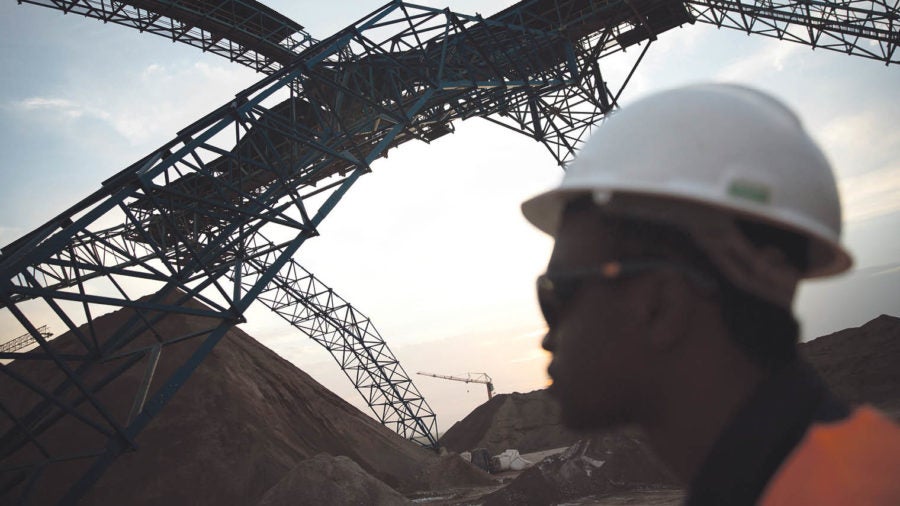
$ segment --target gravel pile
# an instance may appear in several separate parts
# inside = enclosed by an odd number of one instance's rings
[[[456,458],[444,458],[400,437],[320,385],[315,380],[238,329],[233,327],[161,412],[136,439],[140,450],[121,456],[79,504],[251,505],[258,503],[271,488],[304,461],[321,453],[351,458],[366,473],[401,493],[451,486],[468,486],[493,483],[489,476]],[[34,489],[33,504],[53,504],[86,469],[86,460],[47,465]],[[38,437],[42,445],[54,452],[96,443],[102,451],[102,441],[81,422],[68,415]],[[113,415],[123,423],[146,368],[146,361],[140,361],[115,382],[103,388],[98,395],[106,405],[120,407]],[[195,339],[163,348],[151,393],[195,351],[199,341]],[[156,327],[161,336],[172,337],[213,328],[219,321],[190,315],[170,315]],[[0,374],[0,395],[6,408],[20,415],[37,402],[37,397]],[[43,362],[21,360],[8,366],[49,389],[62,378]],[[93,324],[100,339],[132,315],[131,310],[123,310],[97,318]],[[78,351],[71,335],[62,335],[53,341],[62,353]],[[38,451],[31,444],[3,463],[11,466]],[[120,363],[114,361],[89,374],[89,384]],[[151,335],[143,335],[129,347],[135,348],[156,343]],[[90,419],[99,415],[84,403],[80,407]],[[0,495],[0,504],[17,494],[18,488]],[[9,428],[8,418],[0,419],[0,435]]]
[[[877,407],[900,421],[900,318],[887,315],[882,315],[860,327],[847,329],[821,337],[800,346],[801,352],[816,368],[838,396],[853,404],[869,403]]]
[[[493,455],[512,448],[525,453],[570,446],[565,453],[550,457],[524,472],[508,485],[485,498],[487,505],[552,504],[586,496],[604,495],[612,492],[660,487],[667,490],[678,484],[657,459],[640,433],[622,430],[593,435],[580,434],[565,429],[560,423],[558,406],[544,389],[524,394],[516,393],[496,396],[449,429],[440,442],[453,451],[461,452],[484,447]],[[851,404],[870,403],[900,420],[900,318],[883,315],[860,327],[847,329],[800,345],[801,354],[807,358],[840,397]]]

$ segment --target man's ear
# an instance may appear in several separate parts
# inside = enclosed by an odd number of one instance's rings
[[[689,326],[697,300],[697,295],[691,288],[688,281],[678,274],[671,272],[659,272],[654,286],[649,291],[646,308],[648,344],[655,349],[662,351],[669,350],[679,345],[681,341],[689,336]]]

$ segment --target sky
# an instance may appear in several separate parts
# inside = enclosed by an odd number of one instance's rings
[[[419,376],[416,371],[462,375],[471,371],[491,374],[498,392],[527,391],[546,386],[546,354],[538,347],[545,328],[534,297],[534,278],[544,269],[553,243],[524,221],[518,207],[523,200],[555,185],[563,173],[545,148],[533,140],[476,118],[456,124],[457,132],[429,144],[409,143],[373,165],[373,173],[362,178],[320,228],[322,236],[304,244],[296,259],[370,318],[437,414],[442,431],[487,399],[484,387]],[[171,138],[176,132],[263,76],[224,59],[162,38],[38,7],[5,2],[0,5],[0,193],[0,246],[17,238],[94,191],[102,181]],[[844,239],[856,262],[852,272],[836,279],[804,283],[795,306],[805,339],[860,325],[884,313],[900,315],[900,130],[895,123],[900,114],[900,67],[698,24],[665,32],[653,44],[621,98],[624,105],[657,90],[700,81],[738,82],[770,92],[794,108],[834,165],[844,206]],[[262,307],[253,307],[242,328],[359,408],[363,403],[326,351]],[[265,3],[303,24],[314,37],[323,38],[378,7],[382,2],[358,1],[328,3],[284,0]],[[446,1],[425,3],[466,13],[490,15],[511,2]],[[622,74],[623,63],[603,60],[604,69]],[[14,336],[0,327],[0,340]]]

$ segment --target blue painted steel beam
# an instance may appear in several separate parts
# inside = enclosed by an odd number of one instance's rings
[[[57,463],[73,459],[86,461],[86,472],[65,499],[75,501],[134,440],[231,326],[241,321],[248,305],[257,298],[332,351],[381,421],[418,438],[431,433],[433,414],[372,326],[372,332],[353,324],[368,320],[330,292],[323,302],[321,286],[291,258],[358,178],[387,150],[412,140],[429,141],[452,132],[453,121],[480,116],[541,141],[561,165],[569,159],[586,131],[612,109],[650,43],[661,32],[694,19],[726,26],[736,23],[730,14],[748,8],[734,3],[687,3],[657,0],[621,1],[523,1],[487,19],[394,1],[323,41],[290,47],[297,54],[279,70],[269,64],[257,68],[273,73],[181,132],[171,141],[106,181],[97,192],[3,250],[0,259],[0,304],[34,336],[37,321],[49,311],[71,332],[57,344],[40,340],[40,351],[4,367],[0,390],[7,378],[37,393],[37,407],[3,406],[10,416],[0,431],[3,464],[34,471],[28,476],[0,474],[0,495],[40,493],[42,480],[53,480]],[[808,9],[805,19],[785,5],[769,2],[759,9],[760,33],[786,36],[795,25],[826,19],[823,30],[849,36],[864,35],[881,48],[887,63],[895,63],[896,9],[880,12],[872,32],[864,20],[843,19],[843,4],[828,9]],[[98,388],[114,388],[129,366],[94,382],[114,362],[146,354],[147,342],[160,344],[160,367],[175,368],[171,375],[153,382],[156,393],[135,415],[121,419],[101,404],[94,413]],[[48,427],[75,419],[105,441],[69,454],[41,438]],[[636,43],[644,46],[625,82],[608,83],[597,62]],[[200,333],[173,336],[164,329],[167,315],[193,313],[212,315],[216,325]],[[102,307],[123,308],[130,312],[105,335],[95,328]],[[55,387],[43,387],[29,376],[32,363],[64,372]],[[202,343],[185,363],[171,362],[166,346],[190,340]],[[146,1],[137,7],[134,27],[148,27],[163,14],[146,15]],[[260,45],[271,41],[265,30],[256,30]],[[55,6],[102,5],[86,0]],[[28,462],[28,449],[35,449],[41,456]],[[73,356],[85,358],[70,368],[66,363]],[[249,51],[241,48],[232,56],[242,59]],[[304,281],[311,283],[308,292],[296,289]],[[203,300],[210,309],[199,309],[194,300]],[[80,322],[88,323],[86,332],[77,331]]]
[[[301,25],[261,3],[254,0],[131,0],[127,2],[111,2],[107,0],[18,0],[19,2],[47,7],[83,16],[138,29],[142,32],[151,33],[213,53],[261,72],[273,73],[288,63],[303,49],[316,42]]]

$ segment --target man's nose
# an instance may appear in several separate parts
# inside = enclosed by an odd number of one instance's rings
[[[541,345],[544,350],[551,352],[553,352],[555,347],[555,343],[554,332],[551,330],[549,328],[547,332],[541,341]]]

